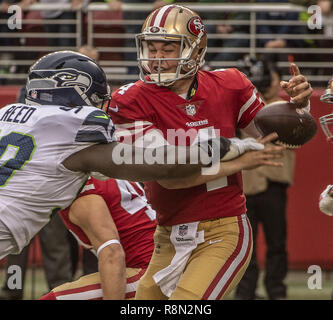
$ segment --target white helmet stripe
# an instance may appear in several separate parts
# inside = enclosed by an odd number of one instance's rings
[[[173,5],[165,5],[167,6],[163,6],[158,12],[154,20],[154,16],[153,18],[152,25],[150,26],[155,26],[164,27],[164,24],[167,16],[170,10],[174,7],[176,7]]]

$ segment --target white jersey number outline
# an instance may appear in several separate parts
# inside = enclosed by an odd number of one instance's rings
[[[0,187],[5,187],[17,170],[21,170],[27,162],[31,160],[33,153],[36,148],[36,145],[34,137],[28,134],[13,131],[7,135],[4,135],[0,140]]]
[[[138,193],[131,183],[125,180],[116,180],[121,196],[121,201],[120,205],[125,211],[132,215],[136,213],[143,208],[147,206],[146,214],[150,220],[156,220],[156,213],[151,207],[148,203],[146,198]],[[139,183],[134,182],[137,186],[144,194],[144,190],[142,188]]]

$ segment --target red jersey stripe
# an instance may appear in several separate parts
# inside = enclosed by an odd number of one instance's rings
[[[128,292],[130,293],[126,293],[125,298],[126,299],[134,298],[136,293],[137,292]]]
[[[247,258],[249,253],[250,245],[251,241],[250,232],[248,221],[246,217],[240,216],[238,219],[238,223],[240,236],[239,237],[238,242],[234,251],[220,270],[212,282],[203,296],[201,300],[213,299],[217,299],[222,296],[222,295],[228,287],[233,279],[235,275],[243,265]],[[240,257],[241,252],[246,248],[245,254],[240,261],[237,261]],[[220,290],[218,294],[216,294],[216,287]],[[228,271],[232,273],[228,275]],[[221,286],[221,288],[217,287]],[[227,279],[227,281],[224,280]]]
[[[133,283],[139,280],[140,280],[140,279],[144,273],[145,273],[146,269],[142,269],[139,273],[131,277],[128,277],[127,279],[127,283]]]
[[[72,294],[84,292],[88,292],[86,291],[101,289],[101,284],[99,283],[95,284],[94,284],[81,287],[70,289],[65,290],[61,291],[54,292],[54,293],[56,297],[59,296]]]
[[[237,256],[240,251],[242,242],[243,242],[243,228],[242,226],[239,222],[240,219],[238,217],[238,225],[240,230],[239,233],[240,235],[235,249],[226,262],[215,277],[214,279],[204,294],[202,298],[202,300],[207,300],[218,283],[230,265],[234,260],[235,256]]]
[[[232,275],[227,282],[223,287],[220,293],[218,294],[217,299],[217,300],[221,299],[222,296],[228,288],[230,284],[241,268],[244,264],[248,257],[250,251],[252,238],[251,236],[251,232],[250,231],[249,237],[249,241],[247,247],[246,253],[243,258],[241,262],[240,262],[235,270]],[[246,221],[249,229],[250,227],[249,222],[247,218]]]

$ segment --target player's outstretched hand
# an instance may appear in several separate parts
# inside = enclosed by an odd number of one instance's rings
[[[240,157],[239,156],[239,161],[241,161],[243,170],[248,170],[256,168],[264,165],[268,166],[279,167],[283,166],[282,162],[278,161],[283,155],[283,153],[286,148],[285,146],[277,146],[269,144],[271,142],[277,139],[278,135],[276,133],[272,133],[264,137],[257,138],[257,142],[265,146],[262,150],[252,151],[247,152]]]
[[[289,81],[281,81],[280,84],[285,91],[292,99],[292,100],[298,108],[304,108],[308,106],[309,100],[313,90],[310,84],[305,76],[301,74],[299,69],[295,63],[291,63],[290,67],[290,71],[291,77]]]

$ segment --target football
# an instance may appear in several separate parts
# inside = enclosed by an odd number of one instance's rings
[[[257,113],[254,119],[255,126],[263,137],[275,131],[279,137],[274,143],[282,145],[286,145],[286,147],[291,149],[298,148],[308,142],[316,135],[317,129],[317,125],[315,120],[310,113],[303,109],[295,108],[295,104],[288,102],[279,101],[267,105]]]

